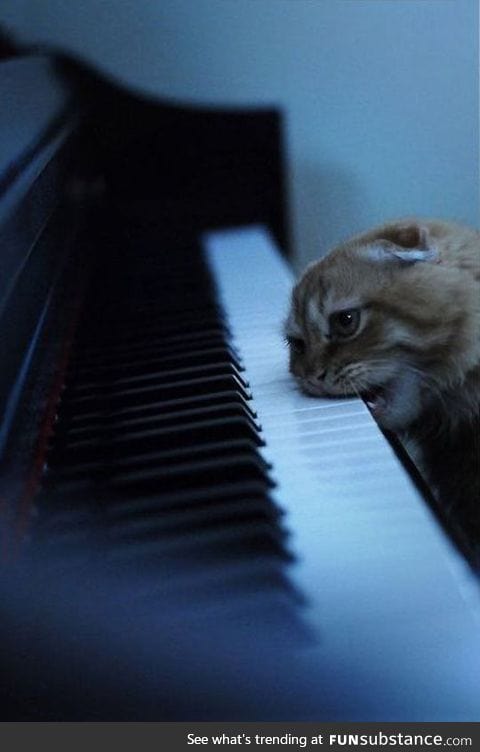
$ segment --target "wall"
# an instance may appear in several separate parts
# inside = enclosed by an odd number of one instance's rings
[[[2,0],[0,17],[25,40],[42,40],[64,45],[99,63],[135,86],[177,98],[203,102],[280,104],[286,112],[290,194],[296,261],[298,268],[341,238],[390,217],[407,214],[436,215],[479,224],[478,11],[478,0],[136,0],[82,0],[81,4],[59,0]]]

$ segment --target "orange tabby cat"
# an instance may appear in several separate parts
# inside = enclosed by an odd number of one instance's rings
[[[396,432],[414,451],[424,476],[449,516],[452,524],[470,547],[480,552],[480,507],[479,432],[480,400],[480,232],[451,223],[429,220],[403,220],[388,224],[355,237],[334,249],[323,259],[310,265],[293,291],[291,310],[285,326],[286,338],[290,348],[290,368],[303,390],[315,396],[361,395],[381,427]]]

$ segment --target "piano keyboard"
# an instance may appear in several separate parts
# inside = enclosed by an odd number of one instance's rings
[[[161,614],[162,634],[176,626],[185,646],[191,640],[183,634],[185,622],[206,623],[203,647],[210,663],[224,664],[241,630],[241,670],[236,663],[235,674],[246,695],[237,701],[239,718],[383,720],[478,720],[480,690],[480,601],[477,582],[426,506],[361,401],[312,399],[299,393],[288,373],[281,329],[293,278],[262,228],[213,232],[204,238],[206,265],[198,248],[179,248],[165,256],[133,237],[109,240],[123,249],[118,264],[100,260],[72,353],[40,491],[35,501],[37,513],[29,555],[52,575],[79,577],[89,566],[116,578],[116,589],[102,591],[102,608],[123,601],[136,613],[150,609],[156,628]],[[219,705],[191,717],[232,719],[231,705],[223,716]],[[151,644],[152,662],[160,645]],[[178,664],[179,676],[188,669]]]
[[[173,619],[188,610],[194,596],[202,610],[239,616],[255,612],[256,619],[300,637],[306,630],[295,614],[299,598],[284,571],[291,558],[280,522],[281,515],[270,494],[272,483],[268,463],[259,452],[263,440],[241,358],[233,344],[198,243],[177,244],[169,255],[159,255],[157,246],[148,245],[141,229],[141,260],[136,241],[118,240],[124,256],[113,270],[110,262],[99,261],[74,342],[46,461],[41,489],[35,501],[37,516],[32,532],[31,556],[45,558],[55,572],[93,562],[127,574],[132,602],[154,598]]]

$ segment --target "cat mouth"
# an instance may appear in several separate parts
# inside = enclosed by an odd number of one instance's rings
[[[373,417],[380,423],[386,418],[395,403],[397,382],[397,378],[392,378],[387,383],[371,385],[364,390],[360,391],[356,389],[345,393],[334,393],[326,391],[322,385],[314,383],[306,379],[301,379],[300,384],[303,392],[313,397],[336,398],[346,397],[355,395],[361,398],[368,408]]]
[[[375,384],[362,391],[359,395],[363,400],[374,418],[383,427],[392,430],[402,430],[418,418],[421,407],[421,385],[415,374],[407,371],[398,373],[382,384]]]
[[[377,419],[381,419],[387,410],[389,403],[393,397],[393,391],[394,381],[392,381],[382,385],[372,386],[360,393],[360,395],[372,414]]]

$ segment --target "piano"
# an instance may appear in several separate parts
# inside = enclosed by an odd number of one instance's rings
[[[12,113],[16,153],[1,154],[0,236],[1,464],[0,491],[2,720],[461,721],[480,721],[480,593],[477,575],[360,399],[314,399],[299,393],[288,372],[281,327],[294,277],[289,265],[280,113],[201,110],[153,101],[72,60],[57,57],[56,67],[46,58],[15,59],[0,66],[1,85],[17,87]],[[45,110],[32,133],[28,102],[41,90]]]

